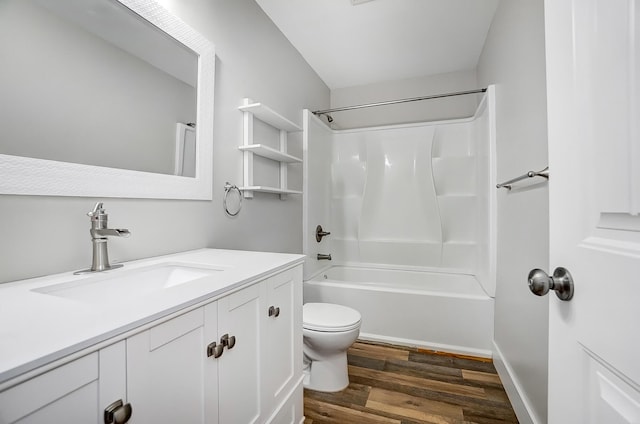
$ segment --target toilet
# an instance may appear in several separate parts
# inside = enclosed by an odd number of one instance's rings
[[[325,392],[335,392],[343,390],[349,385],[347,362],[347,350],[355,341],[359,334],[361,322],[361,314],[354,309],[341,305],[326,303],[308,303],[303,305],[303,349],[305,365],[303,384],[305,388]]]

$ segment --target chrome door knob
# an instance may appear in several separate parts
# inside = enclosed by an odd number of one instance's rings
[[[531,292],[539,296],[543,296],[549,292],[549,290],[554,290],[559,298],[564,301],[568,301],[573,297],[574,291],[574,287],[573,280],[569,271],[561,267],[559,267],[554,270],[553,276],[550,277],[547,273],[540,269],[535,269],[531,270],[528,276],[528,284]]]

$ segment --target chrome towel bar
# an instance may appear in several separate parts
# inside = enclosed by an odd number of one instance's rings
[[[548,166],[540,171],[530,171],[525,174],[520,176],[504,182],[496,185],[496,188],[506,188],[510,191],[513,183],[529,178],[536,177],[540,177],[544,178],[548,180],[549,178]]]

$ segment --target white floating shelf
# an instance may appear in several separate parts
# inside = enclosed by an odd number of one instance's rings
[[[274,127],[288,132],[301,131],[301,127],[279,114],[267,106],[260,103],[252,103],[247,105],[241,106],[238,109],[245,112],[250,112],[258,119]]]
[[[272,160],[285,163],[298,163],[302,162],[302,159],[261,144],[254,144],[248,145],[239,146],[239,150],[245,151],[249,151],[259,156],[265,157]]]
[[[302,191],[293,190],[276,188],[272,187],[264,186],[248,186],[244,187],[240,187],[240,191],[251,191],[268,193],[283,194],[302,194]]]
[[[243,143],[239,148],[243,153],[244,168],[243,185],[242,189],[244,198],[252,198],[255,192],[279,194],[281,200],[285,200],[289,194],[301,194],[301,191],[289,190],[287,186],[288,176],[288,165],[292,163],[301,163],[303,159],[287,154],[287,140],[289,132],[299,131],[303,129],[263,104],[255,102],[246,97],[239,109],[243,114]],[[256,185],[254,181],[254,154],[278,162],[279,180],[279,187]],[[279,150],[263,144],[254,143],[254,122],[255,118],[279,130]]]

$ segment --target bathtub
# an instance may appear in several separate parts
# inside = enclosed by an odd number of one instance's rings
[[[334,266],[303,282],[304,302],[325,302],[346,305],[359,311],[362,315],[360,339],[422,348],[432,350],[483,357],[491,357],[493,337],[493,299],[485,293],[478,281],[471,275],[435,272]]]

